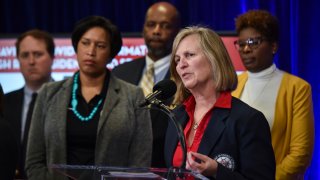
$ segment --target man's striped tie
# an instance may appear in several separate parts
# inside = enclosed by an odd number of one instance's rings
[[[152,64],[150,64],[144,74],[142,78],[141,83],[140,85],[143,90],[145,96],[146,96],[151,93],[152,93],[152,91],[154,84],[154,65]]]

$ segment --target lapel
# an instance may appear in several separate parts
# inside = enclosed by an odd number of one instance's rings
[[[167,157],[167,165],[170,165],[167,167],[171,167],[172,165],[172,160],[179,140],[178,137],[178,133],[172,122],[169,123],[168,132],[166,136],[166,146],[169,148],[166,148],[168,152],[166,153],[171,157]],[[183,130],[186,125],[189,118],[189,117],[183,106],[182,105],[179,107],[177,107],[176,111],[173,113],[175,113],[175,117],[179,124],[180,123],[181,125]]]
[[[164,79],[170,79],[170,74],[171,76],[170,71],[170,66],[166,74]]]
[[[20,88],[20,89],[13,91],[4,95],[3,98],[3,107],[2,105],[3,111],[3,115],[5,120],[11,125],[14,130],[17,140],[17,142],[21,143],[21,129],[22,117],[22,113],[24,97],[24,88]]]
[[[151,114],[153,118],[151,119],[157,119],[157,117],[163,117],[159,115],[161,114],[159,113],[163,113],[159,110],[155,109],[156,110],[152,109],[151,110],[152,114]],[[164,101],[163,100],[164,104],[169,105],[171,105],[173,101],[174,98],[172,97],[168,99]],[[170,70],[168,70],[164,79],[170,79]],[[158,119],[160,120],[154,120],[157,121],[163,121],[163,119]]]
[[[143,75],[143,70],[145,66],[146,62],[146,60],[144,56],[143,58],[142,58],[135,60],[135,67],[132,68],[133,72],[128,76],[131,76],[132,74],[132,78],[133,80],[135,85],[138,85]]]
[[[143,75],[143,71],[146,63],[145,57],[143,57],[132,61],[127,64],[123,64],[123,68],[121,73],[119,73],[115,72],[116,76],[120,77],[119,78],[124,80],[130,83],[135,85],[139,85],[140,80]],[[119,69],[121,67],[120,65]]]
[[[106,122],[109,116],[112,112],[112,111],[120,99],[119,94],[120,86],[117,81],[115,77],[111,74],[110,73],[110,78],[108,90],[103,107],[101,113],[99,121],[97,135],[99,135],[101,130],[103,126]]]
[[[228,116],[230,111],[226,109],[219,108],[215,108],[213,111],[213,113],[209,123],[205,131],[198,149],[198,152],[207,155],[209,155],[212,150],[216,144],[223,132],[225,128],[225,121]]]
[[[13,101],[14,102],[16,103],[16,107],[17,107],[15,111],[14,111],[10,113],[14,116],[13,120],[15,125],[14,125],[17,131],[14,132],[18,133],[19,140],[20,140],[21,134],[22,117],[22,113],[24,97],[24,88],[22,88],[17,91],[17,95]],[[10,118],[9,120],[11,120]]]
[[[59,160],[63,160],[66,161],[66,156],[67,151],[66,146],[67,142],[66,133],[66,125],[67,121],[66,120],[67,116],[68,106],[70,102],[73,82],[73,78],[74,77],[70,78],[64,83],[62,85],[52,105],[54,110],[56,111],[51,119],[53,123],[52,124],[56,126],[56,132],[57,130],[56,139],[59,143],[59,148],[63,157],[59,157],[62,158]]]
[[[248,74],[249,73],[246,72],[242,73],[242,74],[238,76],[238,84],[236,90],[233,91],[232,94],[234,97],[240,98],[240,94],[241,95],[245,85],[248,78]]]

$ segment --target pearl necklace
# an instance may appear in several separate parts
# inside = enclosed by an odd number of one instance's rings
[[[89,115],[90,116],[85,117],[80,114],[77,110],[78,100],[76,98],[76,89],[77,91],[79,84],[78,86],[79,73],[76,73],[74,77],[74,80],[72,94],[72,101],[71,99],[72,110],[75,116],[82,121],[88,121],[92,119],[96,113],[100,104],[102,103],[102,99],[101,98],[95,107],[94,107]]]

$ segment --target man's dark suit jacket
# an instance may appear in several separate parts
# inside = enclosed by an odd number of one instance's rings
[[[152,128],[153,132],[153,140],[152,163],[151,167],[165,167],[164,154],[164,147],[165,135],[167,127],[168,121],[167,122],[167,117],[164,113],[160,111],[155,109],[151,109]],[[127,63],[125,63],[121,65],[116,67],[112,72],[114,75],[123,80],[135,85],[139,85],[140,80],[143,75],[143,70],[145,66],[146,62],[145,57],[142,57]],[[165,77],[165,79],[169,79],[170,77],[170,72],[168,71]],[[171,103],[169,99],[169,101],[165,103]]]
[[[13,130],[13,129],[8,122],[3,119],[2,115],[0,115],[0,166],[0,179],[7,180],[11,180],[15,178],[15,172],[17,164],[18,148],[18,143],[16,140],[15,134]]]
[[[235,179],[237,180],[248,179],[271,180],[275,179],[275,159],[272,147],[270,130],[267,121],[262,113],[252,108],[238,99],[233,97],[232,100],[231,109],[217,108],[213,108],[212,116],[208,124],[201,141],[197,152],[208,156],[214,159],[218,159],[218,170],[216,174],[216,179]],[[174,154],[177,146],[178,140],[177,134],[175,128],[171,122],[169,122],[165,145],[165,158],[167,167],[171,167]],[[177,119],[181,124],[184,129],[189,119],[187,112],[185,110],[184,106],[179,106],[174,111]],[[208,178],[213,179],[213,177]]]
[[[16,90],[9,93],[5,94],[4,99],[4,119],[9,122],[9,123],[12,127],[16,136],[16,141],[19,142],[19,149],[18,147],[19,154],[17,168],[18,172],[18,176],[15,177],[18,178],[26,178],[24,170],[24,162],[26,150],[26,144],[21,144],[21,126],[22,112],[24,96],[24,89],[22,88],[17,90]],[[29,127],[26,127],[27,132],[29,129]],[[27,141],[22,141],[25,142]]]

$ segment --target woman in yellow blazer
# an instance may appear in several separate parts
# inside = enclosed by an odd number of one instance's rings
[[[266,11],[260,10],[252,10],[237,17],[236,22],[236,28],[239,38],[235,43],[235,45],[239,52],[243,63],[247,71],[238,76],[239,81],[237,88],[232,95],[239,98],[251,106],[263,112],[267,119],[271,130],[272,142],[276,160],[276,180],[286,180],[303,179],[304,174],[311,161],[314,143],[314,122],[311,92],[311,88],[309,84],[300,78],[280,70],[276,66],[273,61],[274,54],[276,53],[278,48],[279,28],[279,24],[276,18]]]

